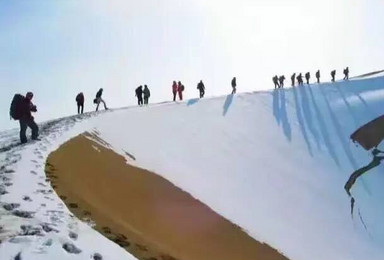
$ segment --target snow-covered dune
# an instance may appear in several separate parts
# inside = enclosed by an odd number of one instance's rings
[[[42,140],[24,145],[19,145],[18,131],[13,130],[0,133],[0,175],[1,179],[0,188],[0,200],[1,204],[0,211],[0,259],[32,260],[71,259],[135,259],[124,250],[95,231],[88,225],[79,221],[73,216],[53,190],[44,172],[45,161],[50,152],[58,148],[61,144],[81,131],[85,126],[79,123],[97,114],[91,113],[85,115],[55,120],[40,125],[41,136]]]
[[[56,121],[47,125],[41,142],[23,146],[11,146],[17,139],[17,132],[4,132],[0,138],[4,145],[0,158],[4,165],[1,170],[4,184],[12,182],[12,186],[1,185],[8,193],[1,196],[1,203],[19,203],[17,209],[1,210],[1,223],[2,227],[0,253],[6,259],[22,254],[31,255],[33,259],[52,259],[53,254],[58,259],[85,259],[96,252],[104,255],[106,259],[131,259],[122,250],[73,218],[45,180],[43,165],[48,154],[68,139],[85,131],[92,132],[118,153],[127,157],[127,152],[136,158],[134,165],[159,174],[181,188],[245,230],[254,238],[275,248],[292,260],[322,259],[357,260],[369,259],[374,260],[384,259],[384,200],[382,166],[377,167],[362,175],[351,189],[355,202],[352,213],[350,199],[344,187],[351,173],[373,161],[372,154],[350,141],[350,135],[361,126],[383,114],[384,100],[384,76],[350,81],[298,87],[200,100],[194,99],[181,103],[168,103],[139,108],[128,108],[100,114],[91,114],[83,118],[74,117]],[[60,232],[48,232],[42,228],[38,236],[24,236],[21,224],[39,228],[47,225]],[[81,254],[68,254],[61,246],[67,242],[82,250]],[[30,218],[16,217],[18,211],[34,212]],[[74,240],[67,235],[77,229],[78,239]],[[34,201],[24,200],[23,196],[27,196]]]

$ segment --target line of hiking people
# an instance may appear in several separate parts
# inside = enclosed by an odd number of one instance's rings
[[[15,120],[18,120],[20,125],[20,139],[21,143],[27,143],[26,131],[28,127],[32,129],[32,140],[39,140],[38,136],[39,134],[39,129],[32,115],[32,112],[37,112],[37,107],[32,103],[33,93],[29,91],[25,96],[25,97],[20,94],[15,94],[11,103],[10,112],[10,117]],[[135,97],[137,97],[138,103],[139,106],[148,105],[150,96],[150,91],[147,85],[144,85],[144,90],[141,84],[140,86],[135,89]],[[185,88],[181,81],[173,81],[172,87],[173,101],[176,101],[177,94],[180,100],[183,100],[183,92]],[[77,106],[77,113],[83,115],[85,99],[83,92],[77,94],[75,99]],[[100,88],[97,92],[93,103],[96,104],[96,112],[102,102],[105,110],[109,110],[106,104],[102,97],[103,93],[103,88]],[[205,93],[205,87],[202,79],[197,85],[197,90],[198,88],[200,98],[203,98]],[[234,77],[231,82],[232,90],[232,94],[236,94],[236,77]]]
[[[10,112],[11,118],[19,121],[20,127],[20,139],[21,143],[27,143],[26,131],[28,127],[32,129],[32,140],[39,140],[39,129],[32,115],[32,112],[37,112],[37,107],[32,102],[33,96],[33,92],[27,92],[25,96],[19,94],[15,94],[11,103]],[[135,95],[137,98],[139,106],[148,105],[150,96],[150,91],[147,85],[144,85],[144,90],[141,85],[135,89]],[[180,100],[183,100],[183,92],[185,88],[181,81],[173,81],[172,87],[173,101],[176,101],[177,94]],[[103,88],[100,88],[97,93],[93,102],[96,106],[96,111],[98,111],[101,102],[103,105],[105,110],[108,110],[106,103],[102,98]],[[85,99],[84,95],[81,91],[75,98],[78,114],[83,114]],[[285,77],[284,76],[274,76],[273,81],[276,89],[284,87],[284,83]],[[299,85],[303,85],[303,81],[302,74],[297,75],[297,77],[295,72],[291,77],[292,85],[293,87],[295,84],[295,78]],[[196,85],[199,92],[199,97],[203,98],[205,94],[205,86],[202,80]],[[236,76],[231,80],[232,94],[236,94],[237,88]],[[344,71],[344,80],[349,80],[349,68],[347,67]],[[306,82],[309,84],[310,74],[308,71],[305,75]],[[334,69],[331,73],[333,83],[335,80],[336,71]],[[320,71],[316,71],[317,82],[320,83]]]
[[[32,115],[32,112],[37,112],[37,108],[32,102],[33,96],[34,96],[32,92],[27,92],[25,96],[19,94],[15,94],[12,100],[10,108],[10,115],[11,119],[18,120],[20,127],[20,134],[19,132],[20,142],[23,144],[27,142],[26,131],[29,126],[32,132],[31,140],[39,140],[39,129]],[[81,91],[76,97],[77,108],[78,114],[83,114],[84,110],[84,102],[85,100],[84,95]],[[96,106],[96,111],[98,111],[100,103],[103,103],[105,109],[108,110],[105,102],[102,98],[103,90],[101,87],[97,93],[96,92],[96,97],[93,101]]]
[[[200,98],[203,98],[205,94],[205,86],[202,80],[197,84],[197,89],[199,90],[199,94]],[[232,90],[232,94],[235,94],[237,89],[236,90],[237,85],[236,81],[236,77],[234,77],[231,82]]]
[[[283,75],[279,77],[276,74],[272,79],[272,80],[274,84],[274,88],[283,88],[284,86],[285,76]],[[294,72],[291,77],[291,86],[295,86],[295,81],[297,80],[298,87],[304,84],[303,80],[303,76],[300,72],[297,76]],[[349,67],[346,67],[343,71],[344,76],[343,80],[349,80]],[[331,76],[331,81],[335,83],[336,70],[332,70],[330,74]],[[307,84],[310,85],[309,81],[311,76],[309,71],[304,76]],[[318,84],[320,83],[320,70],[317,70],[315,74],[316,79]]]

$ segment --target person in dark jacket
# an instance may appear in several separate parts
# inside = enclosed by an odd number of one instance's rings
[[[32,102],[33,94],[32,92],[27,92],[26,96],[22,102],[24,102],[20,105],[21,115],[21,116],[19,120],[20,126],[20,139],[21,143],[25,143],[27,142],[26,131],[28,127],[31,128],[32,132],[32,137],[31,135],[32,140],[38,140],[38,134],[39,130],[37,125],[35,122],[31,112],[37,112],[37,108],[36,107]]]
[[[108,109],[105,102],[102,98],[103,88],[100,88],[96,95],[96,97],[94,101],[95,104],[97,104],[96,110],[97,112],[100,104],[101,103],[103,103],[104,107],[105,110],[109,110]]]
[[[295,84],[296,73],[294,73],[293,75],[292,73],[291,80],[291,85],[292,87],[296,85]]]
[[[302,73],[299,73],[299,74],[296,78],[298,82],[298,86],[303,85],[303,82]]]
[[[283,75],[279,77],[279,83],[281,89],[282,87],[283,89],[284,85],[285,76]]]
[[[234,77],[231,82],[231,85],[233,90],[232,91],[232,95],[235,94],[236,94],[237,89],[236,88],[237,84],[236,81],[236,77]]]
[[[200,98],[203,98],[205,94],[205,87],[203,82],[202,81],[202,80],[198,83],[197,88],[199,91]]]
[[[346,67],[344,70],[344,78],[342,79],[347,80],[349,79],[349,67]]]
[[[331,73],[331,79],[332,77],[331,81],[334,82],[335,82],[335,80],[336,70],[332,70]]]
[[[274,85],[275,89],[280,87],[280,86],[278,82],[278,76],[276,75],[272,78]]]
[[[176,101],[176,97],[178,90],[178,86],[176,82],[177,81],[173,81],[172,89],[173,97],[173,101]]]
[[[305,74],[305,78],[308,85],[309,85],[310,73],[311,72],[308,72]]]
[[[136,96],[138,100],[138,104],[139,106],[143,105],[143,90],[141,84],[140,86],[136,88],[135,92],[135,96]]]
[[[84,106],[84,96],[82,92],[81,92],[76,96],[77,108],[78,113],[79,115],[81,111],[81,114],[83,114]]]
[[[317,80],[317,83],[320,83],[320,70],[318,70],[315,75]]]
[[[144,94],[144,104],[147,105],[148,105],[150,95],[150,91],[147,86],[148,85],[144,85],[143,96]]]
[[[177,89],[180,101],[184,100],[183,99],[183,97],[184,85],[180,82],[182,81],[179,81],[177,87]]]

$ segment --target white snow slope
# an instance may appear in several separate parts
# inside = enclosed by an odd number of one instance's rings
[[[8,131],[0,133],[0,232],[0,260],[40,260],[97,259],[98,255],[104,259],[129,260],[136,259],[124,250],[95,231],[90,227],[91,223],[86,224],[81,222],[73,216],[53,190],[45,175],[44,168],[46,159],[50,152],[54,151],[63,143],[79,133],[84,127],[80,122],[95,115],[95,112],[90,114],[57,120],[45,123],[39,126],[42,140],[25,145],[19,145],[18,130]]]
[[[350,200],[343,187],[352,172],[372,161],[372,154],[349,140],[349,136],[362,125],[383,114],[384,100],[384,77],[379,75],[373,78],[359,79],[343,82],[307,85],[288,89],[244,94],[203,100],[193,99],[183,103],[173,103],[117,110],[110,113],[90,114],[87,118],[75,117],[59,120],[48,124],[40,142],[12,148],[9,143],[16,142],[17,133],[13,131],[2,133],[0,141],[6,147],[0,155],[0,161],[7,164],[0,170],[3,178],[14,185],[5,188],[8,193],[1,196],[1,203],[21,203],[18,209],[35,212],[31,219],[14,217],[14,211],[2,210],[0,223],[4,230],[0,235],[5,241],[0,246],[1,259],[10,259],[20,252],[27,259],[87,259],[97,251],[107,259],[133,259],[129,255],[100,235],[72,217],[55,193],[49,193],[50,187],[45,181],[43,166],[46,156],[63,142],[84,131],[92,131],[108,143],[118,153],[126,157],[124,150],[136,157],[135,165],[152,171],[164,177],[194,196],[228,219],[240,226],[256,239],[269,244],[293,260],[380,260],[384,259],[384,188],[383,166],[379,166],[362,176],[351,190],[356,202],[353,215],[351,215]],[[20,225],[40,225],[46,222],[60,232],[41,232],[40,236],[25,236],[20,229]],[[79,254],[69,254],[61,248],[64,242],[71,242],[83,251]],[[68,239],[68,232],[74,231],[79,234],[77,240]],[[22,200],[24,195],[30,196],[33,202]],[[39,188],[39,182],[47,186]]]

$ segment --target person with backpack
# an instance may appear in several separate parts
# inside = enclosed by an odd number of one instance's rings
[[[284,85],[285,76],[283,75],[279,77],[279,83],[281,89],[282,87],[283,89]]]
[[[303,85],[303,82],[302,73],[299,73],[299,74],[296,78],[298,82],[298,86]]]
[[[315,75],[317,80],[318,85],[320,82],[320,70],[318,70]]]
[[[295,85],[295,83],[296,73],[293,73],[291,77],[291,86],[294,87]]]
[[[148,103],[150,95],[150,91],[147,86],[148,85],[144,85],[144,91],[143,89],[144,99],[144,104],[147,105],[148,105]]]
[[[203,81],[202,83],[202,79],[197,85],[197,88],[199,91],[200,98],[203,98],[205,94],[205,87]]]
[[[84,104],[84,96],[82,92],[81,92],[76,96],[77,108],[78,113],[79,115],[81,111],[81,114],[83,114]]]
[[[100,104],[101,103],[103,103],[104,107],[105,110],[109,110],[108,109],[105,102],[102,98],[103,88],[100,88],[96,95],[96,98],[94,99],[94,103],[97,104],[96,110],[97,112]]]
[[[343,79],[344,80],[348,80],[349,78],[349,67],[346,67],[344,70],[344,75],[345,75]]]
[[[331,81],[334,82],[335,82],[335,80],[336,70],[332,70],[331,73]]]
[[[275,89],[278,88],[280,88],[280,86],[278,82],[278,76],[276,75],[272,78],[274,85]]]
[[[136,98],[137,96],[138,101],[138,105],[141,106],[143,105],[143,99],[142,94],[143,96],[143,90],[141,84],[140,86],[136,88],[135,93]]]
[[[305,74],[305,78],[308,85],[309,85],[310,73],[311,72],[308,72]]]
[[[184,100],[183,99],[183,96],[184,86],[181,82],[180,80],[178,83],[178,84],[177,88],[180,101]]]
[[[176,101],[176,97],[178,90],[178,86],[176,82],[177,81],[173,81],[172,89],[173,97],[173,101]]]
[[[32,129],[32,137],[31,135],[32,140],[38,140],[39,130],[38,126],[35,122],[31,112],[37,112],[37,108],[32,102],[33,94],[32,92],[28,92],[25,97],[19,94],[15,94],[11,104],[10,111],[10,116],[15,120],[19,120],[20,128],[20,140],[22,144],[27,143],[26,131],[28,127]]]
[[[232,95],[235,94],[236,94],[237,88],[236,90],[237,83],[236,82],[236,78],[235,76],[232,80],[231,85],[233,90],[232,91]]]

